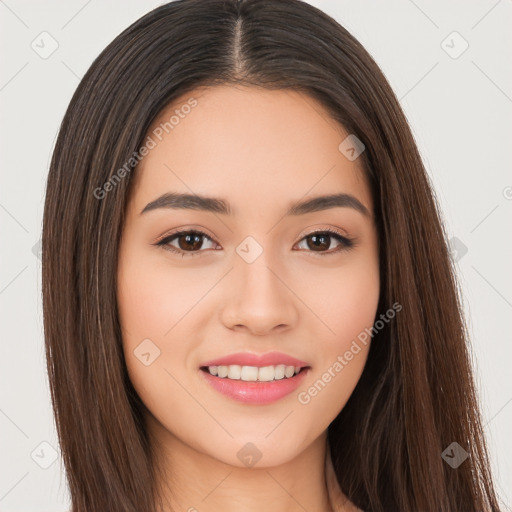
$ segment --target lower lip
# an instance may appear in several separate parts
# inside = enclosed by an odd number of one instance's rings
[[[237,401],[249,404],[268,404],[276,401],[288,395],[297,389],[305,377],[310,368],[305,368],[293,377],[277,380],[264,382],[260,381],[253,381],[249,382],[240,380],[235,380],[213,376],[207,371],[199,370],[209,384],[217,391]]]

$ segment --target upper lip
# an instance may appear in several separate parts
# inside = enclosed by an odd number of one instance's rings
[[[201,365],[201,367],[214,366],[227,366],[231,365],[250,366],[260,367],[269,366],[274,366],[282,364],[288,366],[300,367],[301,368],[309,366],[308,363],[283,353],[275,351],[261,354],[247,352],[231,354],[217,359],[208,361]]]

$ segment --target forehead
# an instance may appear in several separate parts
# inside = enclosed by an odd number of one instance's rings
[[[360,160],[349,161],[339,149],[340,143],[349,135],[316,100],[302,93],[290,90],[271,90],[254,87],[225,85],[197,89],[180,97],[167,106],[154,121],[148,132],[151,148],[136,168],[136,193],[143,201],[167,191],[175,191],[228,197],[235,210],[251,204],[257,207],[259,199],[276,203],[309,195],[343,192],[354,194],[371,210],[371,198]]]

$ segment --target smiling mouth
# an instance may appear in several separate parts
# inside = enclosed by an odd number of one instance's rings
[[[301,366],[275,365],[260,367],[252,366],[230,365],[221,365],[219,366],[204,366],[199,369],[215,377],[223,379],[250,382],[268,382],[291,379],[300,373],[308,369],[309,366],[299,367]]]

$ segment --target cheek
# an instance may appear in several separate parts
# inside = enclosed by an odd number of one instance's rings
[[[307,279],[302,278],[296,282],[296,289],[299,296],[304,298],[311,312],[308,322],[313,322],[317,325],[318,337],[321,341],[325,353],[329,353],[333,350],[343,351],[349,346],[351,341],[367,328],[371,328],[373,324],[377,310],[380,292],[380,278],[377,258],[374,254],[363,255],[359,258],[335,269],[309,269],[299,275],[306,275]]]
[[[193,314],[191,307],[199,300],[199,293],[208,283],[201,284],[200,279],[190,275],[187,280],[178,272],[174,272],[158,263],[154,264],[143,260],[143,256],[133,250],[128,252],[125,258],[121,258],[118,273],[118,308],[122,329],[123,349],[129,378],[134,388],[152,417],[181,437],[200,435],[195,431],[204,423],[204,418],[194,416],[191,422],[176,419],[175,410],[187,411],[187,419],[193,406],[190,397],[179,384],[186,381],[187,373],[187,356],[191,349],[191,343],[182,342],[192,338],[182,329],[186,322],[179,322],[188,313]]]
[[[175,262],[160,255],[156,258],[146,252],[140,251],[134,244],[121,255],[119,264],[117,297],[126,365],[131,382],[148,409],[156,416],[172,404],[182,410],[190,410],[191,398],[179,385],[190,378],[190,354],[196,350],[198,342],[197,329],[201,322],[197,316],[202,305],[201,300],[220,278],[209,271],[197,268],[186,271],[178,269]]]
[[[169,339],[172,335],[174,329],[187,314],[192,313],[194,307],[214,282],[213,276],[205,274],[199,270],[188,272],[179,271],[162,258],[157,261],[146,260],[143,264],[144,254],[139,257],[134,252],[120,264],[119,277],[118,299],[120,319],[124,328],[135,336],[162,338]]]
[[[332,330],[336,333],[333,337],[340,350],[345,349],[347,343],[355,338],[367,328],[371,328],[373,324],[377,310],[380,290],[378,272],[365,271],[359,273],[355,272],[345,276],[339,281],[340,285],[333,290],[332,299],[329,305],[328,317],[332,326]]]
[[[351,265],[350,270],[340,268],[338,276],[333,277],[333,272],[324,278],[320,272],[316,277],[314,286],[309,281],[309,293],[311,308],[322,321],[319,325],[318,346],[320,354],[317,364],[309,379],[304,383],[297,397],[299,404],[312,414],[324,419],[328,423],[334,419],[348,400],[359,380],[366,362],[371,342],[371,334],[377,310],[380,291],[380,280],[377,257],[362,258],[358,264]]]

